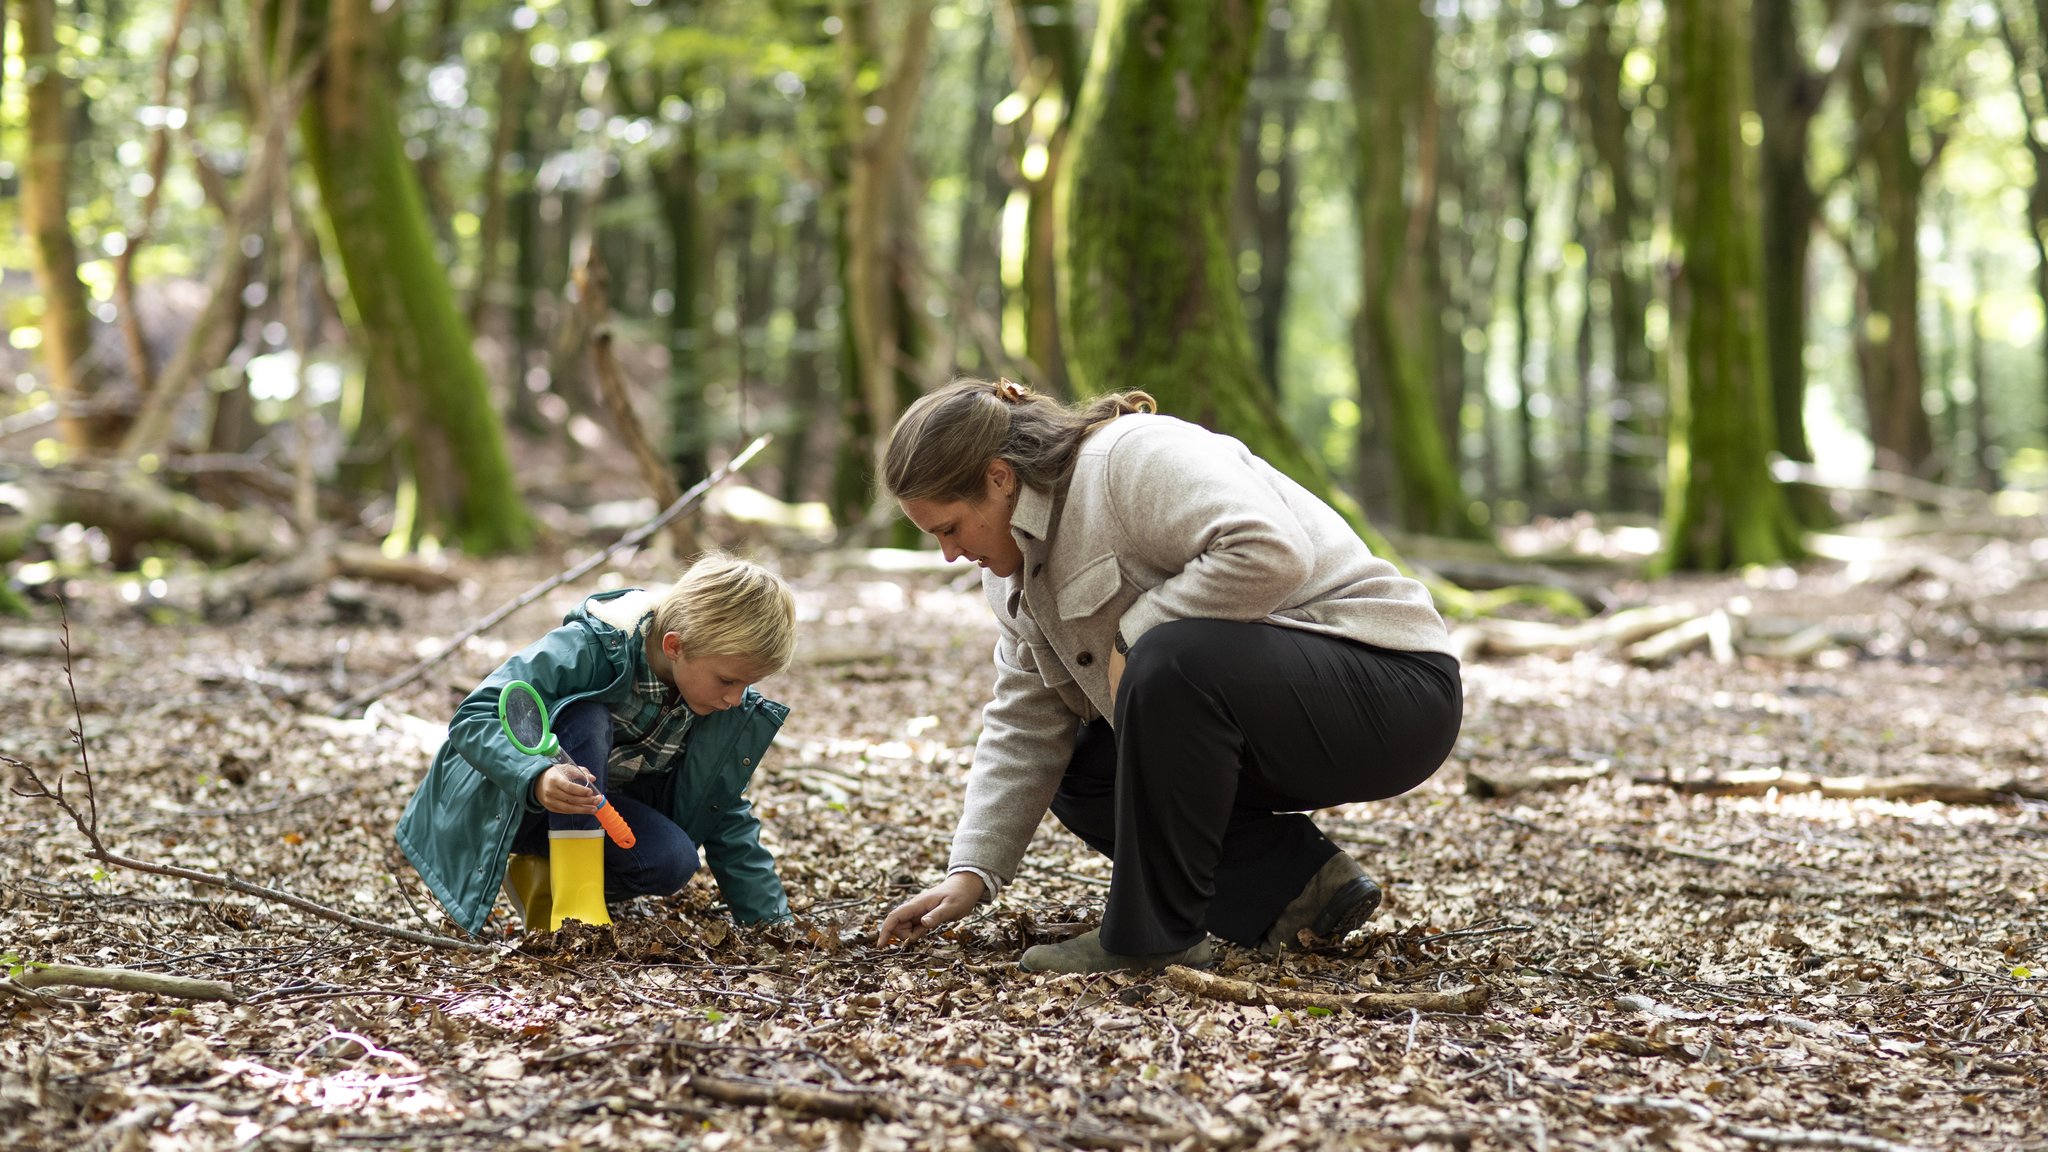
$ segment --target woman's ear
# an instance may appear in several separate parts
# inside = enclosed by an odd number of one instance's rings
[[[995,457],[988,466],[987,479],[991,490],[997,494],[1007,494],[1014,490],[1017,483],[1017,477],[1013,467],[1006,459]]]

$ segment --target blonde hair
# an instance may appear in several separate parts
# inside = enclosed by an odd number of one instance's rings
[[[715,550],[699,557],[663,595],[653,611],[657,635],[677,632],[684,652],[690,658],[730,656],[754,662],[759,676],[772,675],[786,669],[793,659],[796,643],[794,597],[781,578],[759,565]]]
[[[1157,403],[1144,391],[1105,394],[1080,407],[1069,406],[1015,382],[959,379],[915,401],[895,425],[883,463],[883,482],[897,501],[973,501],[985,495],[987,465],[996,458],[1007,460],[1023,482],[1049,492],[1069,475],[1082,438],[1122,414],[1157,411]]]

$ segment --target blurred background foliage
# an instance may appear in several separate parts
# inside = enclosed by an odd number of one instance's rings
[[[275,514],[293,540],[332,526],[403,548],[456,541],[477,552],[526,545],[532,506],[689,485],[759,431],[780,437],[752,482],[786,502],[824,504],[844,540],[901,534],[870,487],[875,436],[914,394],[959,374],[1017,377],[1049,391],[1150,387],[1176,412],[1232,431],[1381,530],[1497,542],[1503,529],[1573,515],[1662,530],[1664,564],[1708,568],[1796,558],[1799,535],[1841,514],[1820,489],[1869,479],[1987,492],[2022,513],[2047,481],[2048,73],[2043,6],[2020,0],[1266,0],[1215,10],[1200,0],[763,0],[437,0],[8,0],[0,102],[0,442],[16,493],[6,555],[34,560],[69,523],[103,532],[117,561],[167,534],[77,495],[78,476],[139,476],[195,514]],[[663,478],[605,470],[637,438]]]

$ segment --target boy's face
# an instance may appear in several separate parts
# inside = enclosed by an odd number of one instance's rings
[[[746,657],[714,655],[692,659],[683,651],[678,633],[669,632],[663,638],[663,649],[672,662],[674,684],[686,705],[697,715],[705,715],[739,705],[748,686],[760,677],[760,670]]]

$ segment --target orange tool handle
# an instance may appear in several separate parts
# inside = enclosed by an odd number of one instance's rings
[[[612,840],[622,849],[632,849],[636,842],[636,836],[615,807],[605,799],[596,813],[597,819]]]

